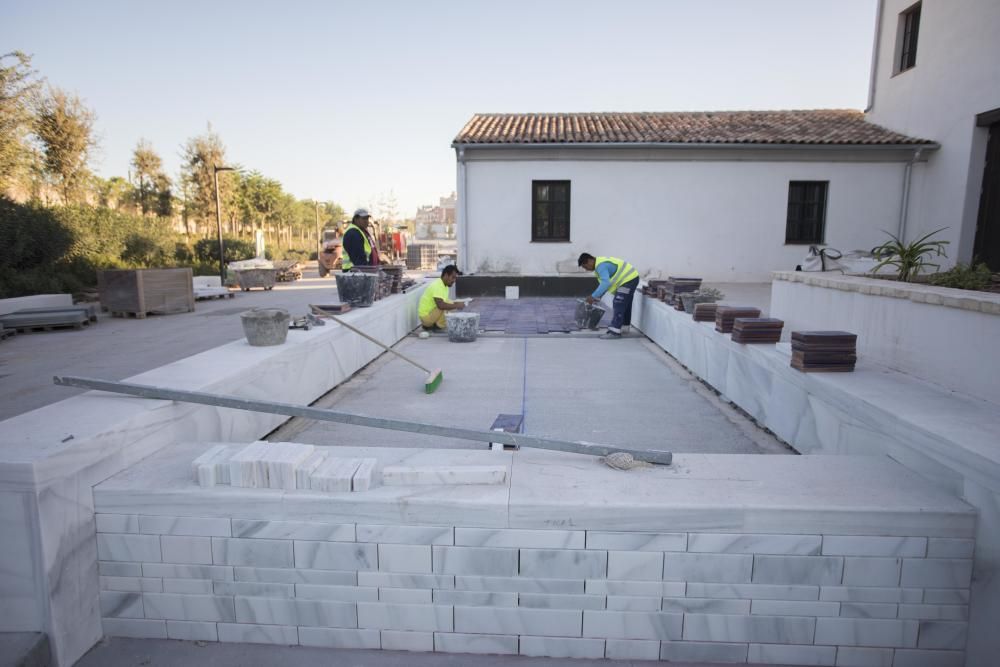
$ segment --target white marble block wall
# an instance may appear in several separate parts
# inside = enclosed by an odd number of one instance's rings
[[[482,528],[461,526],[366,524],[127,514],[97,514],[102,616],[106,635],[336,647],[561,657],[833,665],[962,665],[964,660],[974,540],[917,535],[774,534]]]

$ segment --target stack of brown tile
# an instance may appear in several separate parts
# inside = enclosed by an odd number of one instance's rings
[[[696,278],[676,277],[670,276],[666,284],[665,301],[672,305],[680,301],[680,295],[686,293],[695,292],[701,288],[702,278]]]
[[[655,298],[660,298],[661,291],[660,290],[666,286],[667,282],[666,280],[658,279],[649,280],[647,284],[643,289],[643,293]]]
[[[714,322],[717,308],[717,303],[699,303],[694,306],[693,318],[695,321],[710,322]]]
[[[792,351],[791,366],[803,372],[850,372],[854,370],[857,357],[856,352],[856,334],[842,331],[809,331],[807,332],[792,332]]]
[[[732,333],[732,341],[743,344],[756,343],[777,343],[780,338],[783,325],[783,320],[772,318],[735,318]]]
[[[746,306],[725,306],[721,305],[717,307],[715,317],[716,331],[723,333],[730,333],[733,329],[735,318],[758,318],[760,315],[760,309]]]

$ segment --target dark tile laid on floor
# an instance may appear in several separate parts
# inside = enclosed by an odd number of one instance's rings
[[[544,334],[556,332],[565,333],[579,330],[575,322],[576,298],[563,298],[529,297],[513,300],[496,297],[475,298],[468,309],[480,313],[480,329],[487,332],[502,332],[510,334]],[[600,322],[605,325],[611,317],[607,312]]]

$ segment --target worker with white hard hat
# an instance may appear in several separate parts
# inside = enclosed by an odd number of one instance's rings
[[[345,255],[342,261],[342,271],[347,271],[356,266],[378,266],[378,250],[370,232],[370,215],[367,209],[359,208],[354,212],[352,220],[344,234],[342,243]]]

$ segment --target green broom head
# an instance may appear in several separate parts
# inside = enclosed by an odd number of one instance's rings
[[[439,369],[434,369],[427,377],[425,383],[425,393],[430,394],[434,392],[440,385],[443,380],[443,372]]]

